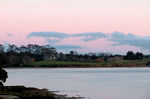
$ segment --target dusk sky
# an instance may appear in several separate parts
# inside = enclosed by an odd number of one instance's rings
[[[49,44],[54,47],[58,48],[58,51],[62,51],[66,52],[72,50],[77,51],[81,53],[90,52],[110,52],[116,54],[116,53],[121,54],[125,54],[128,50],[139,51],[150,55],[150,0],[0,0],[0,44],[4,44],[6,42],[20,46],[20,45],[35,44],[44,45]]]

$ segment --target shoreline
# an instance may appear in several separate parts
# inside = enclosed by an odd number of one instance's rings
[[[88,67],[82,66],[77,67],[79,66],[71,66],[65,67],[59,66],[61,67],[57,67],[45,66],[47,67],[39,66],[24,66],[26,67],[22,66],[23,67],[17,66],[10,66],[12,67],[8,66],[9,67],[6,66],[2,67],[7,69],[10,68],[18,69],[17,68],[21,69],[19,68],[150,68],[150,66],[122,66],[118,67],[120,66],[113,67],[115,66],[111,67],[109,67],[105,66],[107,67],[103,67],[99,66],[101,67],[95,66],[86,66]]]
[[[146,60],[122,60],[122,61],[106,62],[87,62],[71,61],[45,61],[31,62],[23,64],[14,65],[8,64],[6,64],[0,65],[4,68],[116,68],[120,67],[118,68],[124,67],[128,68],[129,67],[150,67],[150,64],[147,63],[150,61]]]
[[[7,97],[9,97],[9,99],[20,99],[24,98],[22,99],[30,99],[28,98],[33,99],[83,99],[86,97],[79,97],[81,96],[77,97],[70,97],[66,95],[60,95],[55,93],[60,91],[51,91],[47,89],[43,88],[45,89],[41,89],[33,87],[17,86],[4,86],[4,88],[2,89],[0,89],[0,99],[6,99],[6,98],[8,99]],[[15,98],[12,98],[13,97]]]

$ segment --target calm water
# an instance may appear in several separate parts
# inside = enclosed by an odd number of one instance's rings
[[[42,88],[46,88],[53,91],[60,91],[59,95],[60,94],[66,94],[70,96],[74,96],[78,95],[86,97],[86,99],[150,99],[150,68],[35,68],[29,68],[19,69],[13,68],[15,69],[5,69],[7,70],[9,74],[9,78],[7,80],[6,84],[9,85],[23,85],[33,87]]]

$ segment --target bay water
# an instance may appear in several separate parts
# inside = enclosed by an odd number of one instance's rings
[[[51,91],[60,91],[56,93],[59,94],[66,94],[69,96],[81,96],[86,98],[87,99],[150,99],[150,68],[7,68],[6,70],[8,73],[8,78],[6,82],[6,85],[23,85],[28,87],[45,88],[49,89]]]

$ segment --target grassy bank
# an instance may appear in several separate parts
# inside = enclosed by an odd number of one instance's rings
[[[100,63],[94,62],[80,62],[64,61],[45,61],[33,62],[24,64],[24,67],[146,67],[146,62],[147,64],[148,60],[120,60],[122,61],[108,62],[104,62]]]
[[[98,66],[99,64],[98,63],[86,62],[79,62],[65,61],[40,61],[38,62],[27,63],[23,66],[28,66],[39,67],[37,66],[44,67],[83,67],[94,66]]]

